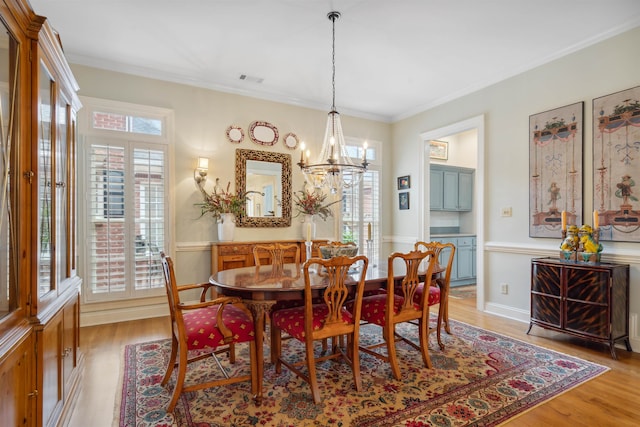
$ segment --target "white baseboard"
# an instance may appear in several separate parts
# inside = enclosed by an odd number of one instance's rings
[[[163,304],[147,305],[134,307],[118,308],[89,312],[81,312],[80,317],[80,325],[81,327],[98,325],[157,317],[169,316],[168,306],[166,302]]]
[[[515,320],[520,321],[524,323],[529,323],[530,319],[530,314],[528,310],[517,309],[513,307],[500,304],[492,303],[487,303],[484,308],[484,312]]]

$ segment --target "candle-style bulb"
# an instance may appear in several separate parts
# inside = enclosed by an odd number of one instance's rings
[[[305,149],[305,144],[303,140],[300,145],[301,153],[300,161],[302,165],[303,164],[305,163],[304,155]]]

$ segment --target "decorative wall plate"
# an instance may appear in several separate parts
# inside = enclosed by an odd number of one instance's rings
[[[232,125],[227,128],[226,133],[227,138],[230,142],[234,143],[238,143],[242,142],[244,138],[244,133],[243,131],[240,127]]]
[[[249,135],[252,141],[257,144],[267,146],[271,146],[275,144],[278,140],[279,134],[277,128],[273,125],[267,122],[255,121],[251,123],[249,130]]]
[[[285,146],[290,149],[296,149],[297,146],[299,142],[298,137],[293,133],[286,133],[288,134],[284,135],[283,140]]]

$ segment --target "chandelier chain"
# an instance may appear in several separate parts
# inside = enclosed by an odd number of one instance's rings
[[[346,146],[339,113],[336,110],[335,96],[336,92],[336,67],[335,44],[336,40],[335,29],[335,20],[341,16],[340,12],[332,11],[326,15],[332,22],[332,108],[329,113],[325,135],[320,153],[315,163],[309,160],[309,150],[305,153],[303,148],[300,161],[298,164],[305,176],[305,181],[316,188],[329,187],[331,194],[336,194],[341,190],[352,188],[358,185],[367,169],[368,163],[366,157],[366,141],[362,150],[362,160],[359,164],[355,164]]]
[[[335,62],[335,21],[340,15],[334,12],[335,13],[330,14],[330,18],[332,21],[332,111],[336,111],[335,100],[335,69],[336,71]]]

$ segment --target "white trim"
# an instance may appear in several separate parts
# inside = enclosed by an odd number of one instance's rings
[[[530,314],[529,310],[517,309],[513,307],[501,304],[493,303],[487,303],[484,307],[482,311],[499,316],[529,324],[530,320]]]
[[[82,227],[86,234],[87,220],[86,201],[88,189],[83,184],[89,171],[86,164],[86,159],[88,146],[95,140],[115,141],[122,142],[126,149],[131,145],[145,149],[162,150],[165,156],[165,188],[167,193],[165,211],[166,222],[165,229],[165,252],[171,255],[175,230],[175,207],[173,191],[175,182],[174,111],[170,109],[82,96],[81,100],[84,106],[80,111],[78,117],[78,176],[86,177],[78,184],[78,227]],[[163,122],[162,135],[139,134],[128,132],[120,132],[91,128],[91,119],[93,111],[110,112],[141,117],[156,118]],[[85,291],[82,295],[82,303],[93,304],[107,300]],[[86,271],[88,261],[81,258],[79,264],[81,272]],[[80,241],[78,245],[81,254],[87,253],[84,247],[87,241]],[[149,290],[149,297],[158,296],[158,290]],[[122,301],[130,300],[125,297]]]
[[[477,159],[474,188],[475,190],[473,211],[476,219],[476,233],[477,238],[476,259],[477,285],[477,295],[476,306],[479,311],[484,309],[485,294],[484,251],[484,181],[485,132],[484,115],[480,115],[459,122],[419,134],[423,142],[423,148],[420,152],[420,163],[423,167],[419,168],[419,182],[422,182],[424,191],[418,193],[418,212],[424,212],[418,220],[421,239],[427,242],[430,238],[429,233],[425,226],[430,217],[428,188],[430,188],[430,161],[429,157],[430,149],[429,140],[439,139],[473,129],[477,129]]]
[[[96,98],[91,97],[81,96],[80,98],[83,104],[83,108],[78,113],[78,121],[79,133],[85,135],[109,135],[115,138],[120,138],[130,140],[138,140],[169,143],[173,142],[174,124],[174,114],[173,110],[164,108]],[[109,113],[130,115],[140,117],[159,119],[163,124],[162,135],[141,134],[126,132],[113,131],[102,129],[96,129],[90,126],[92,113],[96,111]]]
[[[87,312],[81,312],[80,317],[80,326],[82,327],[136,320],[158,317],[162,317],[169,316],[168,306],[166,302],[162,303],[135,307],[129,307],[109,309]],[[167,319],[168,323],[171,320]]]

